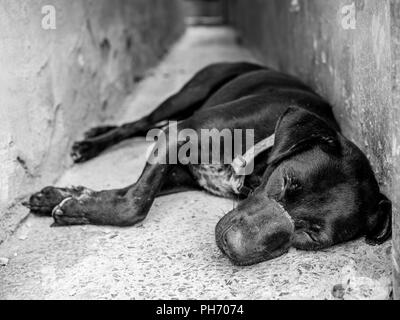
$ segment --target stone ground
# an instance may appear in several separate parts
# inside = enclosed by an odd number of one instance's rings
[[[235,267],[219,252],[214,240],[214,228],[219,219],[236,204],[231,201],[198,192],[190,192],[161,198],[156,201],[146,221],[140,226],[122,229],[118,228],[89,226],[65,228],[50,228],[53,219],[29,217],[10,239],[0,246],[0,299],[336,299],[388,299],[390,292],[391,263],[390,258],[391,244],[375,247],[368,246],[361,240],[316,253],[292,250],[281,258],[250,267]],[[253,60],[251,54],[236,43],[236,36],[230,29],[219,27],[191,27],[157,69],[151,71],[112,122],[133,120],[147,113],[166,97],[175,91],[197,70],[209,63],[219,61]],[[148,144],[141,138],[123,143],[94,160],[72,168],[59,180],[58,185],[84,185],[96,189],[123,187],[135,181],[143,168]]]

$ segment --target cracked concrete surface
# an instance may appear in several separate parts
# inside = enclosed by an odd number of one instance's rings
[[[276,299],[387,299],[390,293],[391,261],[391,243],[376,247],[367,246],[363,239],[317,253],[292,250],[281,258],[250,267],[234,267],[219,251],[214,240],[214,228],[219,219],[235,205],[231,200],[223,199],[199,192],[189,192],[157,199],[146,221],[139,226],[130,228],[119,228],[88,226],[65,228],[49,228],[52,222],[50,218],[29,217],[11,238],[0,246],[0,294],[0,299]],[[230,29],[219,27],[208,28],[199,27],[190,29],[161,64],[146,77],[132,96],[128,97],[125,105],[118,116],[121,122],[135,119],[147,113],[166,97],[178,89],[196,71],[206,64],[217,61],[253,60],[250,53],[236,44],[235,35]],[[83,185],[96,189],[124,187],[137,179],[144,165],[148,143],[141,139],[135,139],[123,143],[90,162],[72,168],[59,180],[58,185]]]

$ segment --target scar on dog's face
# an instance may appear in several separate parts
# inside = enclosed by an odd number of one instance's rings
[[[260,185],[253,194],[219,222],[216,231],[217,243],[221,250],[237,265],[249,265],[272,259],[286,253],[290,247],[306,250],[317,250],[325,248],[366,235],[368,242],[378,244],[387,240],[391,234],[391,202],[380,193],[379,188],[367,158],[357,147],[335,131],[325,127],[318,133],[318,126],[326,126],[317,118],[311,128],[312,132],[297,133],[297,138],[290,143],[290,123],[298,123],[304,115],[308,118],[311,114],[297,111],[290,111],[277,127],[277,142],[270,155],[269,166]]]

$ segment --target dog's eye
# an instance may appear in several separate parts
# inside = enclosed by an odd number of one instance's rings
[[[292,175],[288,175],[284,177],[284,192],[283,196],[288,197],[292,197],[298,193],[302,188],[300,181],[297,179]]]
[[[297,190],[301,189],[301,185],[299,181],[298,180],[294,180],[289,186],[289,190]]]
[[[287,190],[297,190],[301,188],[301,184],[300,181],[293,176],[291,175],[285,175],[284,178],[284,189]]]

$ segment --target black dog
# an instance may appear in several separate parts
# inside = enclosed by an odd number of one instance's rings
[[[53,215],[56,226],[87,224],[131,226],[145,219],[155,197],[189,190],[204,189],[217,195],[242,198],[237,208],[225,216],[217,225],[216,236],[218,246],[235,264],[248,265],[274,258],[286,252],[290,246],[306,250],[318,250],[365,235],[370,244],[379,244],[391,237],[391,202],[381,194],[369,162],[362,152],[341,134],[330,105],[308,87],[295,78],[261,66],[248,63],[221,63],[207,67],[195,75],[180,92],[167,100],[156,110],[142,120],[119,127],[98,127],[87,132],[85,141],[74,144],[72,155],[76,162],[82,162],[94,157],[107,148],[125,139],[144,135],[151,129],[157,128],[162,121],[171,120],[179,121],[179,130],[189,128],[198,132],[202,129],[254,129],[256,144],[275,134],[275,143],[271,149],[263,150],[254,160],[255,170],[245,178],[244,183],[239,190],[229,187],[233,168],[228,165],[172,165],[148,162],[138,182],[124,189],[96,192],[80,187],[73,189],[62,189],[49,187],[31,197],[29,206],[34,214]],[[170,150],[183,146],[180,142],[169,141],[159,146],[167,155]]]

